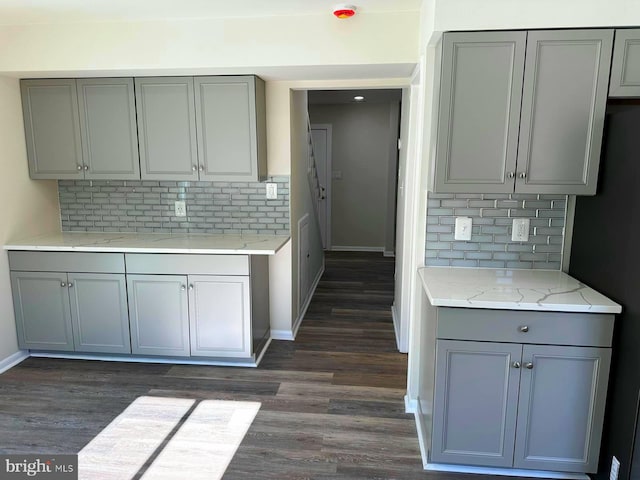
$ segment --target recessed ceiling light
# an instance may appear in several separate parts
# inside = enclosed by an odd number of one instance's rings
[[[360,102],[364,101],[365,97],[360,95],[358,95],[353,97],[356,102]]]

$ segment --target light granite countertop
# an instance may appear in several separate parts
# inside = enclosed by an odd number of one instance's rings
[[[560,271],[544,270],[439,267],[426,267],[419,269],[419,275],[430,303],[434,306],[449,307],[570,312],[601,313],[621,313],[621,306],[574,278]]]
[[[22,250],[68,252],[113,252],[136,253],[166,253],[273,255],[289,240],[290,236],[205,234],[148,234],[126,233],[87,233],[66,232],[55,233],[11,241],[4,245],[4,250]]]

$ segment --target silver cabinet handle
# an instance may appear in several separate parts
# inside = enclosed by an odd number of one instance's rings
[[[82,165],[77,165],[77,170],[80,171],[83,169]]]
[[[84,167],[83,167],[85,171],[88,171],[89,170],[89,166],[88,165],[84,165]]]
[[[181,287],[180,287],[182,291],[185,291],[186,290],[186,286],[185,285],[181,285]]]
[[[512,363],[512,367],[518,369],[521,367],[521,363],[517,361],[516,361]]]
[[[67,287],[66,282],[61,282],[61,287],[66,287],[66,285]]]
[[[511,171],[507,173],[507,177],[510,179],[513,179],[515,176],[515,172]]]
[[[67,286],[70,288],[74,287],[73,286],[73,283],[69,282]]]
[[[188,288],[190,289],[188,290],[192,290],[194,289],[194,285],[192,284],[190,284]]]
[[[202,166],[203,165],[199,166],[198,170],[200,171],[198,172],[202,172],[204,171],[204,167]]]
[[[197,171],[197,166],[195,165],[192,166],[192,171],[195,171],[193,172]]]
[[[529,331],[529,327],[526,325],[519,327],[520,332],[527,333]]]
[[[519,178],[524,179],[525,179],[527,175],[526,172],[522,172],[519,174]]]
[[[525,368],[529,369],[533,369],[534,364],[530,362],[526,362],[528,363],[525,363]]]

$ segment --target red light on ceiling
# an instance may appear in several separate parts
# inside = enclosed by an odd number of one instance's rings
[[[333,13],[337,18],[342,19],[349,18],[355,15],[356,11],[356,7],[352,5],[339,5],[334,8]]]

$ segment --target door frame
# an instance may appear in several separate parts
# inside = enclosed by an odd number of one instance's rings
[[[326,130],[327,145],[325,171],[325,180],[324,178],[326,209],[326,219],[325,229],[326,241],[325,250],[331,250],[332,248],[331,234],[332,232],[331,228],[332,188],[332,124],[311,124],[311,131],[316,130]]]

